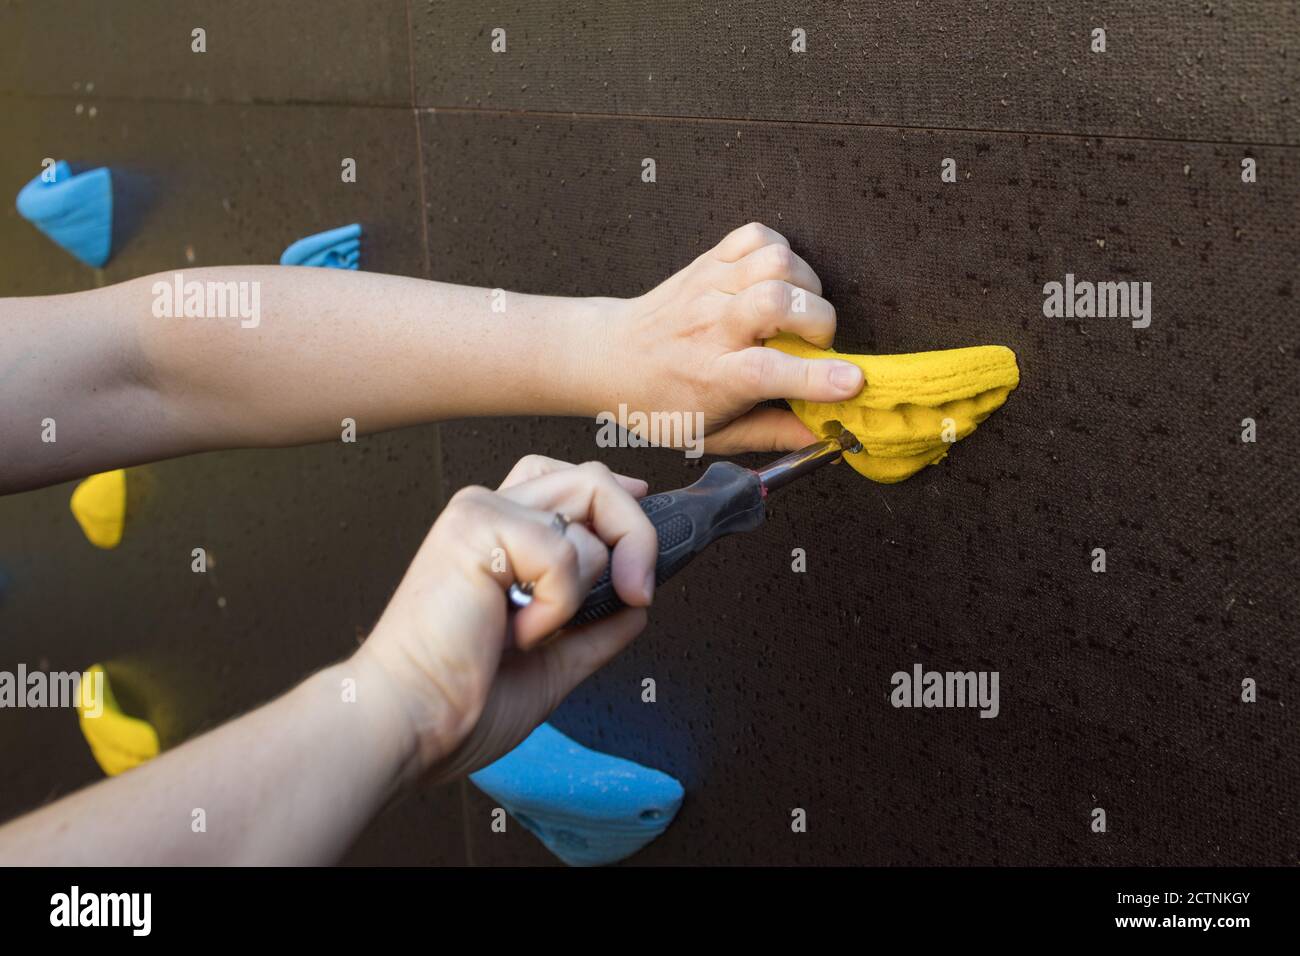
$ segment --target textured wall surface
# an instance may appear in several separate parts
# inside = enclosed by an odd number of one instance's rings
[[[416,102],[423,106],[492,108],[866,124],[1275,142],[1298,143],[1300,126],[1294,102],[1300,71],[1295,49],[1297,8],[1293,0],[1235,0],[1231,3],[1159,2],[1066,2],[1043,7],[1017,0],[887,0],[869,3],[753,2],[585,4],[564,0],[512,3],[412,0]],[[492,55],[489,32],[498,27],[507,30],[507,55]],[[1109,33],[1104,57],[1089,52],[1092,29]],[[791,53],[791,30],[805,29],[807,52]]]
[[[60,254],[8,205],[0,219],[0,295],[58,293],[190,264],[269,262],[295,237],[355,220],[367,230],[362,268],[529,292],[628,296],[643,292],[750,219],[777,227],[818,272],[839,315],[838,349],[895,352],[999,342],[1017,351],[1023,382],[1004,407],[937,467],[890,487],[835,467],[774,497],[765,529],[719,545],[661,591],[646,634],[564,703],[554,722],[583,743],[675,773],[688,789],[680,817],[637,863],[1294,863],[1300,857],[1297,639],[1300,518],[1292,451],[1300,437],[1296,269],[1300,244],[1299,10],[1294,2],[1085,4],[505,3],[149,4],[111,8],[86,0],[0,4],[0,186],[12,197],[47,155],[112,166],[129,198],[122,245],[101,275]],[[311,448],[212,454],[132,470],[131,529],[116,553],[89,548],[67,512],[68,485],[0,500],[0,664],[72,669],[106,659],[147,698],[170,744],[254,706],[346,651],[373,623],[445,496],[466,483],[495,483],[524,452],[603,461],[665,490],[694,480],[700,468],[672,451],[596,448],[592,421],[516,419],[451,423]],[[460,785],[414,795],[386,812],[356,846],[353,862],[510,864],[555,862],[521,827],[491,833],[489,798]],[[0,711],[1,819],[98,778],[72,716],[60,711]],[[1000,672],[1001,714],[891,708],[890,675],[912,667]],[[1152,324],[1044,318],[1043,283],[1078,278],[1152,282]],[[208,541],[216,570],[202,579],[167,557]],[[338,156],[358,157],[359,183],[338,183]],[[209,53],[188,52],[193,27],[207,28]],[[1106,808],[1108,833],[1089,832],[1092,808]],[[1258,703],[1240,702],[1242,678],[1259,682]],[[808,53],[789,52],[793,28],[807,30]],[[791,549],[807,550],[808,573],[791,573]],[[658,703],[641,703],[642,678],[656,678]],[[1258,421],[1259,442],[1239,440],[1244,417]],[[791,832],[793,807],[808,811],[808,832]],[[1242,183],[1241,159],[1258,162],[1258,182]],[[491,53],[492,29],[506,29],[507,52]],[[957,160],[957,182],[940,182],[943,159]],[[1107,573],[1090,570],[1095,547],[1107,550]],[[1095,27],[1107,31],[1107,52],[1089,50]],[[643,158],[656,159],[656,182],[641,181]]]

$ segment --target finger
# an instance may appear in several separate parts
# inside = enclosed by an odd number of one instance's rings
[[[567,471],[553,473],[505,492],[520,502],[539,509],[561,511],[574,520],[588,522],[611,549],[611,578],[617,593],[626,603],[636,606],[648,604],[653,597],[654,573],[658,545],[656,532],[635,500],[615,480],[607,467],[595,462],[590,462]]]
[[[797,450],[817,440],[817,436],[789,410],[776,408],[758,408],[732,421],[707,437],[706,446],[709,454],[730,455],[748,452],[784,452]]]
[[[470,736],[440,770],[440,778],[450,779],[475,771],[510,750],[529,735],[564,699],[575,687],[624,649],[645,627],[647,612],[640,608],[624,608],[607,618],[560,633],[528,653],[510,655],[502,659],[481,719]]]
[[[484,488],[464,488],[452,498],[435,525],[439,552],[459,563],[465,579],[475,583],[489,579],[498,590],[499,626],[509,622],[512,631],[534,641],[567,621],[588,592],[598,571],[581,580],[582,560],[579,540],[547,524],[555,516],[539,514]],[[456,646],[456,655],[444,661],[455,671],[446,675],[449,682],[495,673],[502,645],[498,640],[450,641],[447,647]],[[515,580],[534,582],[536,610],[530,605],[527,616],[507,617],[505,593]],[[438,587],[444,581],[461,580],[461,574],[450,573],[435,560],[437,575],[420,573],[418,591]],[[605,559],[603,544],[592,541],[596,550],[589,559],[595,566]],[[407,576],[416,573],[416,563],[435,549],[422,549]],[[549,616],[544,612],[557,604],[563,605]],[[431,622],[435,630],[444,626],[445,621]],[[476,599],[472,592],[466,599],[471,606]]]
[[[730,266],[725,291],[737,293],[750,286],[769,279],[783,280],[819,295],[822,291],[822,283],[810,265],[786,245],[773,243],[751,252]]]
[[[453,501],[455,526],[450,533],[459,540],[479,539],[486,532],[490,547],[471,547],[478,564],[504,592],[515,582],[530,582],[532,601],[515,615],[511,623],[515,643],[526,647],[558,629],[571,619],[607,565],[610,555],[605,545],[581,523],[557,524],[555,514],[529,508],[507,498],[503,493],[491,494],[479,489],[469,495],[460,494]]]
[[[765,346],[754,346],[722,356],[725,377],[736,383],[742,395],[754,401],[773,398],[800,399],[817,402],[834,402],[848,400],[860,392],[864,384],[862,370],[852,363],[835,359],[801,359]]]
[[[607,618],[562,633],[528,653],[511,655],[503,659],[484,710],[485,716],[475,728],[472,736],[445,765],[440,775],[445,779],[472,772],[512,749],[557,708],[575,687],[624,649],[644,628],[648,614],[643,608],[624,608]],[[485,746],[489,753],[488,760],[481,757]]]
[[[754,251],[768,245],[779,244],[789,245],[788,240],[778,232],[758,222],[751,222],[732,231],[717,244],[712,251],[713,258],[725,262],[735,262]]]
[[[516,613],[512,622],[514,644],[523,649],[528,649],[566,625],[576,613],[608,563],[610,552],[600,540],[582,525],[574,523],[567,526],[562,532],[553,523],[549,530],[555,536],[567,538],[572,544],[577,557],[576,566],[565,563],[552,564],[540,575],[530,575],[525,579],[532,581],[532,601]],[[542,512],[533,512],[540,517],[551,517]]]
[[[499,491],[550,473],[575,466],[571,463],[541,455],[531,454],[520,459],[499,486]],[[616,482],[636,498],[644,497],[648,490],[648,484],[643,480],[611,472]]]
[[[545,675],[548,711],[556,708],[572,690],[620,653],[643,631],[647,622],[647,611],[643,608],[624,608],[607,618],[564,633],[529,655],[529,665],[540,668]]]
[[[552,473],[501,492],[520,503],[542,511],[561,511],[572,519],[590,524],[602,540],[612,549],[610,571],[615,590],[625,603],[636,606],[649,605],[653,595],[655,566],[658,548],[657,533],[635,499],[613,479],[612,473],[601,463],[589,462],[575,468]]]
[[[535,581],[544,575],[553,564],[570,565],[576,570],[579,565],[581,538],[567,534],[569,529],[557,523],[555,514],[536,511],[509,499],[502,493],[493,493],[483,488],[465,488],[453,496],[436,526],[445,532],[447,540],[462,544],[471,564],[490,570],[493,580],[505,591],[516,581]]]
[[[499,485],[497,490],[501,490],[541,476],[563,468],[573,467],[571,463],[536,454],[529,454],[519,459]]]
[[[783,280],[769,279],[752,285],[731,298],[728,304],[729,311],[751,340],[766,340],[781,332],[788,332],[822,348],[828,348],[832,344],[836,327],[836,312],[830,302],[820,296]]]

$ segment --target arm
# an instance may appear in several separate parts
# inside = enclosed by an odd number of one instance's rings
[[[754,223],[736,231],[655,289],[634,299],[548,297],[506,293],[504,312],[493,311],[490,290],[371,273],[274,266],[237,266],[182,270],[186,282],[256,283],[258,315],[253,319],[156,316],[155,282],[170,285],[175,273],[163,273],[80,294],[0,300],[0,385],[5,411],[0,418],[0,493],[22,490],[127,465],[219,448],[300,444],[338,438],[345,417],[362,433],[463,416],[530,414],[591,416],[624,403],[633,410],[703,412],[712,453],[796,448],[812,437],[788,410],[752,408],[767,397],[841,401],[861,389],[861,374],[851,363],[802,360],[760,347],[764,338],[788,330],[822,346],[831,344],[836,318],[815,274],[780,235]],[[41,441],[44,419],[55,420],[57,443]]]
[[[530,457],[520,463],[498,492],[468,488],[453,498],[430,532],[374,632],[351,659],[314,675],[279,699],[115,778],[108,779],[0,827],[0,865],[318,864],[336,860],[385,802],[420,779],[446,782],[487,764],[511,750],[578,684],[630,642],[644,626],[656,551],[655,532],[632,496],[645,493],[645,483],[612,474],[601,466],[574,467]],[[615,587],[630,606],[608,619],[544,640],[574,614],[587,592],[610,561]],[[515,579],[535,581],[533,603],[508,621],[504,591]],[[552,525],[556,511],[575,519],[565,530]],[[505,571],[492,570],[497,547],[506,554]],[[202,809],[206,831],[196,832],[191,823]],[[345,681],[353,681],[354,695],[344,695]]]
[[[382,694],[366,660],[359,657],[315,674],[281,698],[126,773],[101,781],[0,828],[0,865],[41,865],[320,864],[338,859],[372,816],[399,790],[413,768],[413,749],[407,723]],[[343,703],[343,680],[357,680],[357,702]],[[204,830],[194,832],[196,810],[203,812]]]

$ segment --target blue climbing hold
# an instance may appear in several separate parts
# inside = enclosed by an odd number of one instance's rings
[[[111,254],[113,207],[112,178],[109,168],[101,167],[73,175],[68,162],[60,160],[52,167],[32,180],[19,192],[16,203],[17,211],[56,243],[81,261],[95,268],[103,267]]]
[[[280,265],[296,265],[357,270],[359,266],[362,230],[360,224],[352,224],[300,239],[288,247],[283,253],[280,260]]]
[[[592,866],[616,862],[630,856],[662,833],[675,817],[684,796],[682,785],[670,775],[621,758],[593,751],[573,741],[550,725],[542,724],[523,742],[503,758],[471,775],[470,780],[497,801],[568,866]]]

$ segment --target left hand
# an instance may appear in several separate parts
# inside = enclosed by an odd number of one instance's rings
[[[610,382],[604,390],[613,412],[621,401],[632,411],[703,413],[708,454],[796,450],[816,438],[788,409],[753,407],[764,399],[802,399],[819,402],[846,401],[864,386],[860,369],[851,363],[828,359],[799,359],[763,346],[763,341],[781,332],[790,332],[820,347],[830,347],[836,328],[835,308],[821,296],[822,286],[816,274],[779,233],[757,222],[733,230],[717,245],[645,295],[618,303],[607,341],[615,353],[602,364]]]

